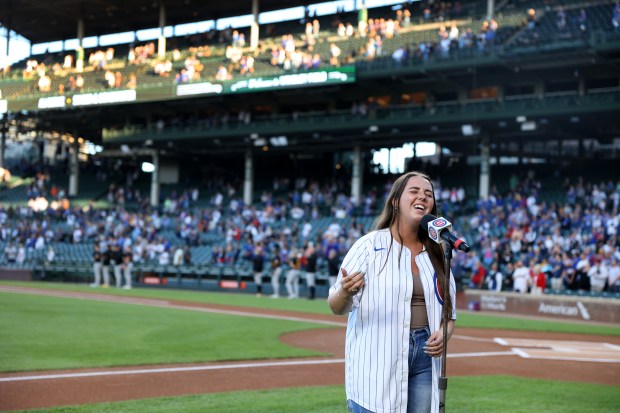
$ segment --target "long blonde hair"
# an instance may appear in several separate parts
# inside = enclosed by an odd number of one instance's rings
[[[431,214],[437,216],[437,205],[434,193],[434,186],[429,176],[421,172],[413,171],[402,175],[395,181],[385,202],[384,208],[380,214],[376,219],[373,226],[373,230],[388,229],[396,223],[397,234],[399,243],[403,246],[402,237],[399,231],[399,222],[400,218],[397,207],[408,181],[412,177],[421,177],[425,179],[430,183],[433,194],[433,205],[431,210]],[[418,230],[418,238],[425,247],[437,276],[438,286],[440,293],[443,293],[444,274],[444,253],[442,247],[428,237],[428,233],[420,227]],[[443,304],[448,306],[450,319],[452,314],[452,303],[450,293],[447,297],[443,297]],[[394,236],[390,233],[390,244],[388,250],[388,256],[393,244]],[[402,252],[402,248],[399,254],[399,263]],[[386,262],[380,272],[385,268]]]

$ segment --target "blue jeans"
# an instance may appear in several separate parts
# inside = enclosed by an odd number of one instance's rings
[[[430,330],[426,328],[410,330],[408,363],[409,367],[408,386],[408,398],[407,413],[429,413],[431,409],[432,393],[432,358],[424,352],[424,346],[430,335]],[[359,405],[352,400],[347,400],[347,405],[349,412],[356,413],[374,413]]]
[[[410,331],[408,364],[409,362],[408,391],[408,398],[407,413],[429,413],[431,409],[432,393],[432,357],[424,352],[424,347],[430,335],[430,331],[427,327]]]
[[[373,413],[372,411],[368,410],[354,402],[354,401],[349,399],[348,401],[347,399],[347,407],[349,412],[354,413]]]

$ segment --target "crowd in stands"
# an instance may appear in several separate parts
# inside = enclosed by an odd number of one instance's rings
[[[140,72],[173,78],[176,83],[184,83],[206,79],[221,81],[254,74],[256,65],[260,60],[280,69],[296,71],[347,64],[384,57],[400,62],[414,58],[423,62],[432,57],[442,59],[450,57],[455,50],[473,49],[482,52],[495,46],[500,19],[462,21],[458,19],[471,16],[460,2],[440,2],[424,1],[411,4],[406,2],[396,11],[382,9],[379,16],[359,19],[357,13],[345,13],[341,11],[332,16],[331,23],[308,15],[298,29],[282,34],[280,39],[275,35],[279,25],[266,25],[264,36],[256,49],[250,49],[243,30],[215,30],[170,40],[187,47],[174,47],[163,60],[158,57],[155,42],[129,46],[126,57],[121,57],[112,47],[95,49],[88,56],[88,70],[105,72],[105,78],[92,80],[85,84],[84,77],[75,70],[76,61],[72,54],[65,55],[62,61],[54,62],[49,60],[40,62],[33,58],[27,59],[23,73],[23,79],[36,81],[34,88],[39,92],[61,94],[96,88],[136,88]],[[520,31],[519,36],[505,36],[516,44],[539,44],[550,31],[548,27],[541,31],[541,20],[553,14],[555,29],[552,34],[556,37],[569,37],[576,33],[585,33],[591,30],[587,7],[575,9],[550,2],[540,11],[531,7],[526,9],[522,3],[501,5],[506,13],[522,13],[521,25],[510,19],[512,33]],[[436,24],[440,25],[436,35],[426,36],[426,40],[414,41],[400,35],[420,24],[429,24],[428,33],[432,33]],[[620,7],[617,3],[612,6],[611,28],[620,31]],[[215,65],[204,62],[212,57],[217,59]],[[390,47],[386,54],[386,42],[398,45]],[[468,11],[482,16],[482,10]],[[321,21],[328,24],[328,28],[321,28]],[[327,43],[328,47],[318,47],[320,43]],[[362,42],[348,42],[355,38]]]
[[[471,288],[508,289],[521,292],[541,293],[547,288],[558,291],[564,290],[603,291],[620,292],[620,241],[618,235],[620,220],[620,182],[607,181],[596,184],[586,183],[582,180],[565,182],[566,202],[550,204],[539,199],[543,189],[540,182],[534,179],[527,179],[504,196],[496,194],[478,202],[477,212],[463,223],[470,230],[473,237],[472,243],[477,246],[477,254],[456,256],[456,272],[468,272],[472,274],[470,284]]]
[[[103,256],[116,245],[123,251],[130,252],[132,264],[153,263],[161,266],[206,265],[218,267],[252,268],[257,260],[269,261],[277,254],[287,275],[291,268],[294,274],[305,274],[308,256],[316,257],[318,272],[327,273],[329,262],[340,260],[356,239],[371,229],[372,220],[389,190],[389,184],[368,191],[358,206],[348,197],[346,181],[322,182],[303,179],[274,179],[271,190],[264,190],[254,206],[243,205],[239,182],[212,181],[205,190],[211,194],[201,207],[196,207],[201,191],[196,187],[162,196],[161,208],[153,210],[144,202],[135,208],[125,204],[127,198],[140,197],[139,191],[131,191],[133,181],[129,177],[125,185],[110,185],[107,197],[115,209],[73,208],[50,208],[38,213],[27,207],[0,209],[0,241],[4,246],[2,262],[29,265],[29,257],[39,256],[49,263],[59,258],[53,247],[60,244],[98,246]],[[565,182],[565,201],[550,203],[542,199],[543,185],[534,175],[520,180],[513,176],[509,190],[502,194],[494,189],[488,199],[478,201],[474,208],[469,209],[464,189],[445,187],[436,181],[436,196],[441,214],[449,218],[474,248],[470,254],[455,254],[452,265],[456,279],[474,288],[537,293],[570,290],[619,292],[620,288],[620,242],[618,236],[620,221],[620,182],[607,181],[594,184],[581,180]],[[44,175],[39,175],[28,191],[30,197],[47,193]],[[270,270],[266,268],[260,271],[268,276]]]

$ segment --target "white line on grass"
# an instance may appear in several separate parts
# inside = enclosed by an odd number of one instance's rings
[[[301,360],[295,361],[265,362],[234,364],[228,364],[201,366],[194,366],[125,370],[101,371],[91,372],[71,373],[26,376],[4,377],[0,377],[0,382],[31,381],[37,380],[58,379],[78,378],[122,375],[167,373],[231,369],[248,368],[278,367],[283,366],[317,365],[326,364],[337,364],[344,363],[345,359],[322,359],[320,360]],[[450,354],[447,356],[451,358],[482,357],[512,355],[516,355],[511,351],[505,351],[503,352],[460,353]]]
[[[220,370],[246,368],[269,367],[288,366],[307,365],[332,364],[343,363],[345,359],[335,359],[331,360],[314,360],[292,361],[268,362],[233,364],[214,365],[204,366],[193,366],[161,368],[130,370],[98,371],[96,372],[71,373],[30,376],[21,376],[0,378],[0,382],[24,381],[29,380],[61,379],[68,378],[78,378],[104,376],[142,374],[200,371],[211,370]]]
[[[540,355],[532,354],[527,350],[532,350],[525,348],[512,348],[513,351],[521,357],[531,359],[537,359],[555,361],[572,361],[587,362],[610,363],[619,363],[620,360],[616,359],[602,359],[583,357],[566,357],[551,355]]]
[[[468,341],[487,342],[493,343],[495,339],[491,338],[483,338],[477,337],[467,336],[456,334],[450,337],[452,338],[450,339],[459,339]]]
[[[489,352],[467,353],[462,353],[448,354],[447,358],[457,358],[478,357],[485,357],[498,356],[513,355],[511,356],[517,355],[512,351],[503,351],[499,352]]]

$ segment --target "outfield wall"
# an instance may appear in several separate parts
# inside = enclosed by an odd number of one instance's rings
[[[620,324],[620,300],[616,299],[581,296],[577,295],[537,295],[508,292],[497,292],[481,290],[466,290],[462,302],[465,308],[475,311],[493,312],[503,314],[534,316],[541,316],[569,320],[614,323]]]
[[[21,281],[32,281],[32,270],[26,269],[8,269],[0,268],[0,280]]]

